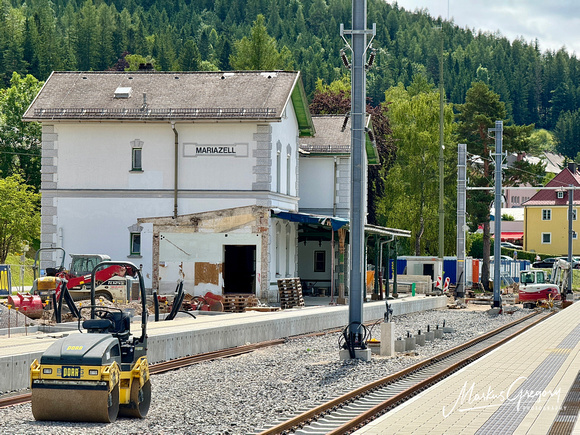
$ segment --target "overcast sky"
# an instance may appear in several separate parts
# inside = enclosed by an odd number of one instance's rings
[[[450,18],[458,27],[494,32],[498,31],[504,36],[511,40],[521,37],[528,43],[538,39],[541,51],[550,50],[558,50],[564,46],[571,53],[580,54],[580,0],[397,0],[398,5],[410,11],[420,8],[428,9],[430,15],[436,18],[441,16],[445,19]],[[395,3],[395,0],[386,0],[390,3]]]

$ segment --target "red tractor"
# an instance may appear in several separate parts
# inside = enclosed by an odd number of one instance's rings
[[[63,303],[67,303],[74,315],[74,301],[90,298],[91,278],[91,273],[96,265],[104,261],[110,260],[109,255],[95,254],[71,254],[72,262],[68,271],[64,267],[65,250],[61,248],[41,248],[36,253],[34,265],[34,280],[31,293],[38,296],[44,301],[50,301],[59,314]],[[113,264],[95,273],[95,296],[104,298],[111,301],[127,300],[129,295],[129,284],[127,280],[127,275],[133,275],[135,271],[127,271],[126,267],[117,264]],[[46,268],[44,275],[40,277],[40,262],[39,257],[41,252],[47,250],[62,251],[62,260],[60,266],[56,268]],[[66,281],[66,291],[62,293],[62,286]],[[57,322],[60,316],[57,313]]]

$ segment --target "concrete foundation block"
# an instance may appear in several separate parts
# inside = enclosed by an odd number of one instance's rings
[[[414,336],[410,336],[412,337],[406,337],[405,340],[405,345],[406,351],[415,350],[416,346],[416,340]]]
[[[416,345],[423,346],[425,345],[426,334],[419,334],[415,336]]]
[[[383,356],[395,356],[395,336],[394,323],[390,322],[384,322],[381,324],[380,355]]]
[[[429,331],[425,333],[425,340],[426,342],[430,342],[434,340],[434,333],[433,331]]]
[[[370,361],[371,359],[371,355],[372,353],[370,349],[355,349],[355,359],[360,359],[364,361]],[[341,349],[339,352],[339,357],[340,361],[350,360],[351,359],[350,354],[350,352],[346,349]]]
[[[443,336],[443,329],[436,329],[432,332],[434,332],[434,338],[437,339],[441,339]]]
[[[401,339],[397,339],[394,344],[395,350],[395,352],[405,352],[406,350],[406,344],[405,340]]]

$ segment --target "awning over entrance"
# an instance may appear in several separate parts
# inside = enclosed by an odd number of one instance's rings
[[[398,229],[388,228],[379,226],[369,225],[365,225],[365,232],[370,234],[374,234],[384,236],[407,237],[411,237],[411,231]]]
[[[523,232],[502,232],[501,235],[501,241],[505,241],[520,240],[523,238]]]
[[[277,209],[273,209],[272,212],[274,217],[295,222],[325,226],[332,226],[333,231],[336,231],[344,226],[349,224],[349,219],[328,216],[282,211]],[[411,232],[406,230],[395,229],[371,225],[365,225],[365,232],[384,236],[411,237]]]
[[[272,210],[273,216],[278,218],[300,223],[315,224],[325,226],[332,226],[333,231],[336,231],[350,222],[346,219],[319,215],[281,211],[275,209]]]

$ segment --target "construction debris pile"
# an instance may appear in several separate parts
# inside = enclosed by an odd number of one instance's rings
[[[142,312],[140,301],[129,301],[124,303],[112,302],[104,298],[98,298],[95,303],[100,306],[118,308],[124,310],[132,310],[136,316],[140,316]],[[81,300],[74,303],[81,312],[82,320],[86,320],[90,319],[91,309],[81,309],[81,308],[91,306],[91,300]],[[50,324],[54,323],[54,309],[45,309],[42,317],[39,322],[42,324]],[[68,322],[76,320],[71,313],[62,311],[62,322]],[[153,314],[153,308],[152,306],[148,308],[150,314]]]
[[[37,324],[32,320],[23,314],[13,308],[11,309],[4,305],[0,305],[0,329],[18,327],[24,327],[26,323],[28,326]]]

